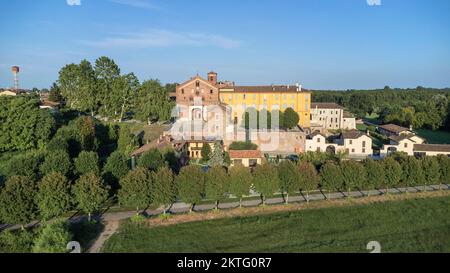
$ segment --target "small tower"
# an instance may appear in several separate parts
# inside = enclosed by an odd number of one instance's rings
[[[214,85],[218,84],[217,83],[217,73],[212,71],[208,73],[208,82],[209,82]]]
[[[14,76],[14,86],[15,90],[18,90],[19,88],[19,83],[18,74],[20,70],[18,66],[12,66],[12,68],[11,69]]]

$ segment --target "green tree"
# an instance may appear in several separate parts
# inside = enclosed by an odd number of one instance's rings
[[[111,95],[113,92],[113,84],[116,79],[120,77],[120,69],[116,63],[111,59],[107,57],[103,56],[96,60],[94,68],[97,86],[97,101],[101,106],[101,113],[107,116],[114,116],[113,107],[111,99]]]
[[[170,119],[171,111],[174,106],[174,103],[170,101],[165,88],[161,86],[160,82],[156,80],[150,80],[142,83],[140,87],[138,92],[136,105],[136,109],[135,113],[137,118],[142,121],[146,121],[150,124],[152,120],[159,120],[164,121]]]
[[[401,179],[402,175],[402,168],[400,164],[393,158],[392,157],[388,157],[384,159],[383,160],[383,164],[385,172],[385,180],[386,194],[388,194],[388,188],[397,186]]]
[[[279,188],[279,181],[278,174],[276,168],[267,163],[262,165],[257,165],[254,170],[253,175],[253,181],[256,192],[257,190],[261,194],[262,204],[265,205],[266,199],[267,197],[271,197]]]
[[[72,168],[72,164],[68,153],[62,150],[57,150],[46,154],[44,161],[40,166],[40,170],[42,174],[42,175],[46,175],[52,172],[58,172],[66,176],[69,174]]]
[[[226,195],[229,189],[229,181],[228,176],[225,170],[222,166],[216,165],[209,169],[205,176],[205,190],[206,198],[210,199],[215,201],[215,209],[217,210],[220,201],[226,198]]]
[[[0,253],[30,253],[32,249],[34,237],[34,232],[26,230],[15,231],[9,230],[5,230],[0,233]]]
[[[62,102],[62,98],[63,100],[59,86],[54,82],[51,87],[50,90],[49,94],[48,99],[53,102]]]
[[[91,221],[91,215],[101,209],[103,204],[107,201],[109,193],[109,186],[105,185],[102,179],[98,176],[93,173],[89,173],[80,177],[73,186],[72,189],[75,199],[78,208],[88,214],[88,220]]]
[[[209,144],[209,143],[204,142],[201,151],[202,161],[207,162],[210,160],[211,154],[211,148]]]
[[[224,150],[221,141],[216,141],[214,144],[214,149],[209,160],[209,165],[212,166],[223,166],[224,164]]]
[[[288,107],[284,112],[284,126],[289,129],[290,129],[298,125],[299,121],[299,117],[297,112],[295,112],[292,108]]]
[[[227,167],[231,165],[231,159],[229,153],[230,152],[225,151],[224,154],[224,165]]]
[[[159,150],[155,148],[153,148],[146,152],[141,155],[138,160],[137,163],[138,166],[148,169],[152,171],[156,171],[161,168],[165,166],[165,162],[163,156]]]
[[[39,109],[39,100],[30,96],[20,96],[12,97],[3,95],[0,99],[0,152],[21,151],[43,148],[54,132],[56,127],[56,123],[55,119],[49,111],[44,109]]]
[[[139,147],[139,145],[137,137],[133,134],[132,133],[128,125],[122,125],[120,128],[119,133],[118,142],[118,151],[119,151],[128,156],[129,155]]]
[[[301,153],[299,156],[299,161],[302,161],[311,162],[315,167],[320,169],[320,167],[328,161],[333,162],[339,162],[336,157],[336,156],[330,153],[319,152],[315,151],[309,151],[305,153]]]
[[[118,151],[116,151],[111,154],[108,158],[103,168],[103,172],[105,179],[109,184],[114,186],[123,177],[129,172],[130,168],[127,157],[125,155]]]
[[[68,152],[69,145],[68,144],[67,140],[61,136],[55,136],[47,143],[46,147],[46,151],[49,152],[53,152],[58,150],[62,150],[66,152]]]
[[[251,186],[253,182],[253,178],[251,174],[250,169],[246,167],[241,164],[237,164],[230,168],[228,171],[230,183],[230,193],[234,195],[235,197],[239,198],[239,207],[242,207],[242,200],[243,196],[249,195]]]
[[[319,177],[317,171],[315,167],[312,163],[302,161],[298,163],[299,179],[300,179],[299,184],[301,189],[306,192],[306,199],[308,203],[309,201],[309,192],[318,189],[319,183]]]
[[[169,205],[176,201],[176,189],[174,180],[174,176],[171,170],[167,167],[162,167],[156,172],[152,174],[153,180],[152,178],[153,183],[152,190],[152,200],[154,205],[163,206],[163,213],[166,214],[167,208]]]
[[[327,191],[330,192],[334,190],[339,191],[341,190],[344,184],[344,180],[342,172],[340,167],[333,162],[327,162],[321,167],[320,171],[321,181],[321,187]]]
[[[96,81],[93,66],[86,60],[82,60],[79,65],[75,64],[69,64],[62,68],[59,73],[59,81],[61,93],[65,99],[69,108],[84,112],[89,110],[93,116],[97,106]]]
[[[179,196],[182,201],[191,204],[190,211],[192,213],[195,204],[201,201],[203,195],[205,190],[204,173],[200,167],[195,165],[189,165],[181,169],[179,174],[176,178],[175,181]]]
[[[367,179],[367,174],[365,169],[363,165],[362,166],[359,162],[352,160],[349,160],[341,162],[341,167],[344,180],[344,184],[348,191],[348,197],[350,197],[350,191],[354,189],[358,189],[361,190],[363,186],[364,186]]]
[[[1,190],[0,197],[0,218],[3,219],[4,223],[11,224],[20,224],[24,230],[24,225],[34,220],[37,210],[35,200],[35,196],[37,191],[35,182],[29,178],[24,176],[12,176],[7,181],[4,188]]]
[[[369,158],[365,160],[365,167],[367,174],[367,189],[369,190],[368,195],[370,195],[370,190],[377,189],[378,189],[387,183],[385,181],[386,177],[385,172],[384,165],[380,162]]]
[[[67,223],[63,220],[57,220],[56,222],[50,223],[45,224],[35,240],[33,248],[33,253],[65,253],[69,251],[66,248],[67,244],[72,240],[72,234],[68,231]]]
[[[235,141],[237,142],[232,142],[229,147],[230,150],[257,150],[258,146],[250,141],[244,141],[246,142],[240,141]]]
[[[441,174],[440,171],[440,167],[439,162],[437,158],[433,156],[427,156],[422,159],[422,170],[423,168],[425,186],[428,185],[434,185],[438,183],[439,183]],[[425,189],[426,191],[426,186]]]
[[[289,195],[295,193],[300,187],[300,177],[301,173],[300,173],[298,168],[290,161],[286,161],[281,162],[278,166],[278,174],[280,186],[281,191],[286,194],[285,203],[288,204],[289,202]]]
[[[111,111],[114,115],[121,122],[125,116],[127,112],[131,110],[139,87],[139,81],[133,73],[128,73],[130,74],[122,75],[114,80],[112,86],[112,92],[110,96],[111,106]]]
[[[96,132],[96,128],[94,119],[91,117],[86,116],[82,116],[75,120],[75,122],[80,141],[82,151],[83,150],[88,151],[92,151],[96,150],[98,143],[97,145]]]
[[[137,216],[140,212],[140,209],[148,207],[151,203],[152,181],[151,173],[146,169],[140,167],[136,169],[131,171],[124,177],[120,181],[120,187],[118,194],[119,203],[123,206],[132,207],[136,208],[136,212]]]
[[[403,182],[405,186],[410,187],[418,185],[423,183],[424,179],[424,174],[422,169],[421,162],[413,156],[409,156],[406,160],[402,162],[402,167],[403,171],[402,182]]]
[[[20,176],[26,176],[33,180],[37,180],[39,176],[39,167],[42,162],[44,158],[41,153],[33,152],[25,152],[27,153],[22,153],[14,156],[5,162],[4,161],[3,174],[8,177],[17,175]]]
[[[44,220],[48,220],[54,217],[59,216],[70,209],[71,201],[71,194],[70,189],[71,185],[69,180],[65,176],[60,173],[52,172],[45,176],[40,182],[38,187],[38,191],[36,197],[36,202],[39,209],[40,214]]]
[[[100,172],[99,163],[99,158],[97,153],[95,152],[82,151],[79,155],[74,161],[75,169],[77,173],[77,174],[82,175],[92,172],[99,176]]]
[[[439,164],[440,168],[440,172],[439,189],[441,189],[442,183],[448,183],[448,181],[450,177],[450,158],[445,155],[438,155],[437,157]]]

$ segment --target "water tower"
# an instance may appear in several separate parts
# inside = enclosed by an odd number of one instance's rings
[[[19,81],[18,76],[19,70],[20,72],[19,66],[12,66],[12,68],[11,69],[14,76],[14,87],[17,91],[19,88]]]

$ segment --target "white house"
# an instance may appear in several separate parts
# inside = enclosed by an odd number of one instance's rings
[[[311,128],[322,128],[330,130],[335,130],[342,129],[349,130],[356,129],[356,122],[354,117],[349,113],[344,111],[343,107],[335,103],[311,103],[311,116],[310,118]]]
[[[400,135],[392,135],[389,137],[390,143],[388,144],[384,144],[380,150],[380,157],[384,157],[394,152],[404,152],[408,154],[409,155],[414,155],[414,145],[417,144],[423,144],[426,140],[414,134],[402,134]]]
[[[327,142],[325,135],[318,132],[314,132],[308,136],[305,142],[305,151],[331,152],[332,153],[343,152],[347,153],[349,157],[358,158],[363,158],[373,155],[372,144],[372,140],[369,135],[357,130],[349,130],[351,131],[346,131],[340,134],[339,138],[334,140],[334,142]]]

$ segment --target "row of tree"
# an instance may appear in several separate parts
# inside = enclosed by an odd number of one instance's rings
[[[300,192],[306,194],[306,199],[309,200],[309,193],[314,190],[321,190],[327,192],[340,191],[367,190],[405,186],[427,185],[445,182],[450,176],[450,158],[445,156],[417,158],[398,153],[379,161],[369,159],[359,162],[352,160],[332,161],[328,160],[319,167],[310,162],[301,160],[297,163],[284,161],[277,165],[268,164],[258,165],[253,171],[241,165],[234,166],[227,169],[217,164],[206,171],[197,165],[190,165],[182,168],[177,176],[165,165],[153,170],[142,166],[130,171],[119,180],[118,201],[121,206],[135,208],[137,213],[150,206],[167,208],[178,199],[191,205],[191,209],[203,199],[214,201],[218,209],[219,202],[233,195],[240,200],[254,191],[260,193],[263,205],[267,198],[277,193],[283,193],[287,204],[290,195]],[[37,183],[27,176],[11,176],[0,194],[0,217],[7,224],[25,224],[36,218],[48,219],[59,216],[72,209],[77,208],[89,215],[103,208],[109,197],[113,196],[109,186],[94,171],[82,175],[73,182],[60,172],[50,172]]]
[[[387,86],[383,89],[371,90],[324,91],[313,91],[313,97],[315,102],[335,102],[347,108],[358,117],[362,118],[369,114],[374,114],[379,115],[382,123],[394,123],[408,127],[411,125],[416,129],[427,128],[434,130],[441,129],[450,130],[450,89],[436,89],[420,87],[413,89],[393,89]]]
[[[136,76],[132,73],[122,74],[118,65],[111,59],[107,57],[100,57],[95,62],[94,67],[88,60],[83,60],[78,64],[70,64],[65,66],[60,70],[58,80],[51,89],[52,97],[57,97],[59,91],[62,99],[69,108],[83,112],[91,113],[91,115],[98,113],[103,116],[121,120],[129,114],[142,121],[167,120],[170,118],[172,108],[174,107],[174,103],[170,101],[167,92],[173,91],[175,87],[174,83],[162,86],[158,80],[151,80],[145,81],[141,84]]]

